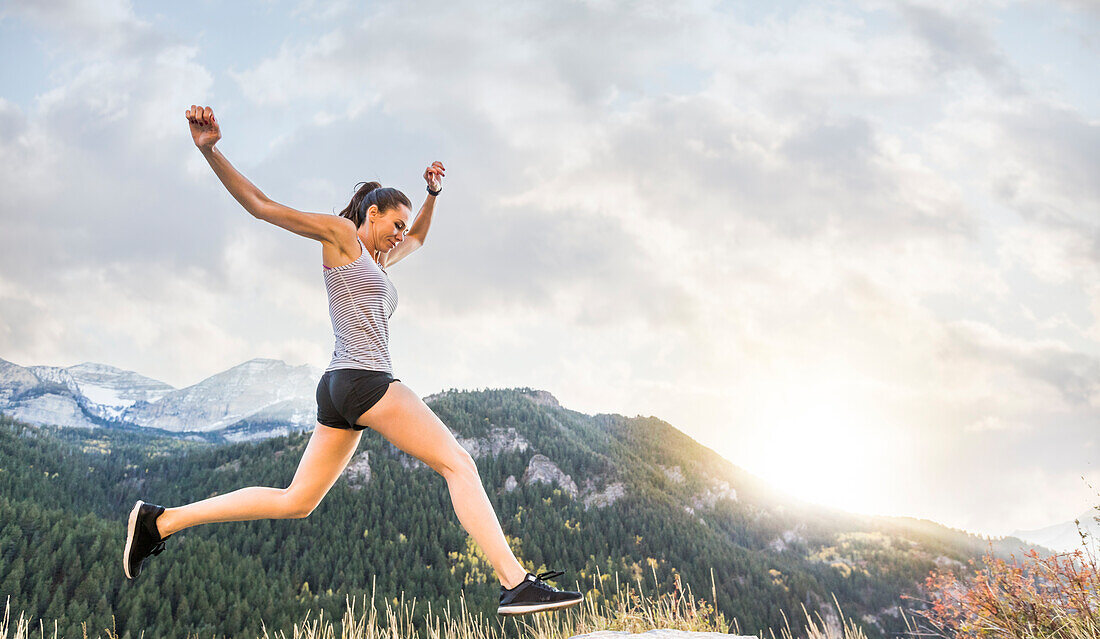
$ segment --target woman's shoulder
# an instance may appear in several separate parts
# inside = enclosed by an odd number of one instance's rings
[[[344,266],[356,261],[367,252],[365,247],[359,239],[354,222],[341,216],[337,219],[344,221],[335,224],[332,242],[322,242],[322,259],[323,265],[329,268]]]
[[[357,228],[352,220],[342,216],[334,216],[335,225],[333,233],[334,239],[334,243],[340,248],[358,254],[358,239]]]

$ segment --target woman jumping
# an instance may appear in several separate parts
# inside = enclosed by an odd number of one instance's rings
[[[441,162],[433,162],[424,173],[429,195],[410,227],[411,202],[401,191],[372,182],[361,183],[348,206],[338,215],[302,212],[274,202],[235,169],[215,145],[222,135],[211,108],[192,105],[186,114],[193,140],[225,187],[252,216],[321,243],[323,270],[335,340],[334,354],[317,387],[317,422],[289,487],[283,488],[252,486],[171,509],[139,500],[130,511],[122,565],[128,580],[139,576],[145,558],[163,552],[165,540],[180,530],[205,523],[267,519],[305,518],[313,511],[345,469],[359,443],[364,428],[373,428],[398,448],[420,460],[445,478],[457,517],[489,559],[501,583],[497,614],[510,615],[565,608],[582,602],[581,592],[557,590],[543,581],[564,574],[559,571],[528,573],[511,551],[483,486],[474,460],[442,422],[414,391],[394,377],[388,346],[388,320],[396,308],[397,292],[385,270],[423,245],[445,171]]]

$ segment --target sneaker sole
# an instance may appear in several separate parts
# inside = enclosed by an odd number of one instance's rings
[[[534,612],[557,610],[580,604],[584,599],[579,599],[575,600],[544,604],[531,604],[515,606],[510,606],[506,608],[498,608],[497,614],[502,615],[516,615]]]
[[[136,529],[137,519],[140,507],[145,502],[138,500],[135,504],[130,513],[128,520],[127,536],[122,559],[124,573],[127,579],[133,579],[129,570],[129,561],[132,544]]]

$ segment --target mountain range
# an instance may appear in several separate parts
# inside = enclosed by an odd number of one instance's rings
[[[136,428],[158,430],[185,438],[229,442],[256,440],[314,428],[316,409],[314,390],[323,369],[307,365],[291,366],[277,359],[254,358],[181,389],[140,374],[100,363],[87,362],[69,367],[21,366],[0,358],[0,411],[25,423],[85,428]],[[1037,529],[1013,531],[1009,536],[1064,553],[1082,547],[1077,525],[1072,520]],[[1076,518],[1094,540],[1100,533],[1100,524],[1094,518],[1098,514],[1090,511]],[[556,401],[547,391],[536,391],[539,400],[556,405]]]
[[[569,578],[591,579],[598,569],[636,580],[652,571],[666,585],[679,570],[691,584],[715,583],[714,600],[754,629],[782,622],[778,610],[796,611],[800,605],[820,612],[831,627],[839,622],[827,603],[833,593],[873,638],[900,631],[899,594],[917,592],[930,569],[967,570],[967,562],[990,550],[1002,559],[1031,547],[1019,538],[986,539],[923,519],[859,515],[807,503],[779,491],[658,418],[609,414],[589,415],[566,409],[548,391],[525,388],[478,391],[449,390],[423,398],[475,459],[504,526],[532,566],[574,566]],[[0,587],[17,594],[29,613],[70,615],[74,624],[86,610],[128,612],[126,622],[154,633],[171,623],[209,624],[231,634],[247,627],[247,619],[220,619],[214,606],[189,606],[145,616],[119,586],[100,596],[96,584],[116,571],[117,517],[140,495],[175,505],[244,485],[286,485],[314,425],[314,389],[321,370],[255,358],[182,389],[126,370],[90,362],[71,367],[21,366],[0,359],[0,520],[26,522],[0,530],[18,550],[19,562],[0,566]],[[274,589],[301,605],[338,610],[345,592],[366,588],[365,575],[377,576],[388,593],[404,588],[443,603],[460,584],[492,593],[491,571],[456,522],[436,474],[380,437],[366,437],[312,524],[268,521],[190,529],[180,536],[181,543],[210,544],[192,560],[182,551],[177,558],[249,610],[258,609],[269,622],[283,613],[270,607]],[[83,554],[84,570],[74,569],[71,554],[84,543],[65,539],[74,530],[92,530],[102,551]],[[64,597],[42,570],[23,570],[22,566],[56,566],[66,575]],[[162,588],[201,596],[202,586],[174,580]],[[208,558],[214,554],[236,567],[227,571]],[[334,537],[311,525],[324,525],[324,531],[363,531]],[[90,517],[75,528],[67,517]]]
[[[0,411],[22,422],[84,428],[140,428],[164,431],[184,438],[230,442],[256,440],[314,428],[315,420],[315,385],[324,370],[307,365],[291,366],[277,359],[254,358],[181,389],[137,373],[104,364],[88,362],[68,367],[20,366],[0,358]],[[1015,531],[1009,536],[1064,553],[1082,547],[1077,525],[1071,520],[1039,529]],[[1098,514],[1090,511],[1076,518],[1094,540],[1100,533],[1100,524],[1094,518]],[[546,391],[535,391],[543,402],[557,403]]]
[[[1100,537],[1100,524],[1097,520],[1100,515],[1100,510],[1095,508],[1081,514],[1072,521],[1067,521],[1038,529],[1013,531],[1010,536],[1041,546],[1061,552],[1071,552],[1077,549],[1085,550],[1082,545],[1081,530],[1087,534],[1086,544],[1095,554],[1097,550],[1096,538]]]
[[[112,427],[153,429],[210,441],[236,441],[260,439],[314,427],[316,412],[314,388],[323,371],[308,365],[291,366],[279,360],[256,358],[211,376],[193,385],[178,389],[168,384],[127,370],[90,362],[68,367],[40,366],[20,366],[0,358],[0,411],[24,422],[84,428]]]

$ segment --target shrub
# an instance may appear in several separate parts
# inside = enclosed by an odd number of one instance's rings
[[[932,571],[925,581],[925,589],[931,599],[923,602],[928,608],[911,611],[926,622],[933,636],[989,638],[1014,638],[1021,637],[1081,639],[1100,637],[1100,579],[1095,556],[1088,543],[1089,534],[1081,530],[1079,519],[1075,521],[1085,552],[1080,549],[1043,558],[1032,548],[1019,562],[1012,554],[1012,565],[993,556],[992,549],[982,558],[984,564],[965,582],[949,572]]]

